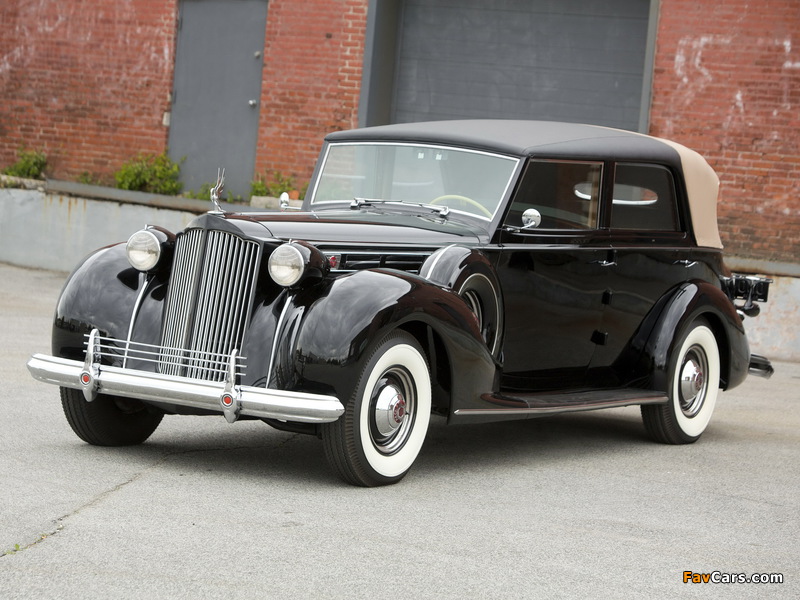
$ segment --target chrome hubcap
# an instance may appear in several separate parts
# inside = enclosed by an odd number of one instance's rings
[[[707,376],[708,364],[704,353],[699,346],[692,346],[686,354],[680,371],[679,392],[680,409],[686,417],[694,417],[702,408],[706,393]]]
[[[402,395],[401,391],[392,385],[388,385],[379,392],[376,403],[375,410],[375,421],[378,432],[383,436],[390,436],[401,426],[406,414],[406,402]]]
[[[404,368],[398,366],[387,370],[378,381],[372,393],[370,404],[371,409],[370,432],[373,443],[377,450],[384,454],[393,454],[403,447],[412,430],[415,405],[415,390],[411,376]]]

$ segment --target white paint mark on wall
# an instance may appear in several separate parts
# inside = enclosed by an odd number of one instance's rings
[[[743,40],[741,36],[711,34],[698,36],[685,36],[679,40],[674,60],[674,71],[679,81],[673,102],[677,112],[681,112],[696,102],[701,95],[707,92],[708,88],[716,84],[714,70],[708,67],[709,60],[714,60],[717,51],[746,42],[763,50],[765,55],[775,57],[775,68],[800,69],[800,60],[794,60],[792,55],[793,47],[792,38],[759,38],[755,40]],[[730,101],[728,111],[723,121],[725,130],[737,125],[750,125],[746,122],[748,89],[745,87],[738,90]],[[788,74],[778,75],[783,89],[782,107],[772,110],[773,117],[778,117],[781,110],[786,111],[793,111],[792,96],[792,83]],[[664,137],[675,135],[675,126],[671,118],[667,120]]]
[[[800,61],[792,61],[791,58],[792,43],[790,39],[785,39],[783,43],[784,48],[787,58],[783,65],[784,69],[800,69]]]
[[[736,123],[739,122],[743,123],[745,120],[745,106],[743,98],[743,94],[741,90],[737,90],[733,104],[733,108],[728,114],[724,122],[724,127],[726,130]]]

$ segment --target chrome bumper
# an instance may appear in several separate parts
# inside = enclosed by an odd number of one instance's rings
[[[749,365],[749,374],[765,378],[771,377],[774,373],[774,369],[769,359],[763,356],[755,354],[751,354]]]
[[[26,364],[33,377],[39,381],[82,390],[88,401],[93,400],[98,393],[107,394],[221,412],[229,422],[234,422],[240,415],[309,423],[333,422],[344,413],[344,408],[337,398],[332,396],[235,385],[231,381],[213,382],[98,364],[87,357],[86,363],[47,355],[34,354]]]

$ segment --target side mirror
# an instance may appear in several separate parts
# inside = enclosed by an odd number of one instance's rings
[[[281,211],[299,211],[303,209],[298,206],[293,206],[290,202],[290,195],[286,192],[282,192],[279,198],[279,206]]]
[[[541,223],[542,218],[540,213],[537,209],[529,208],[524,211],[522,215],[522,229],[533,229],[538,227]]]

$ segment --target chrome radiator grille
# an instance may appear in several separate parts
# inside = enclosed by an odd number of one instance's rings
[[[180,236],[176,244],[174,264],[166,304],[159,365],[160,371],[165,374],[215,381],[224,380],[231,352],[240,349],[247,325],[251,307],[260,251],[260,245],[226,232],[215,230],[191,229]]]

